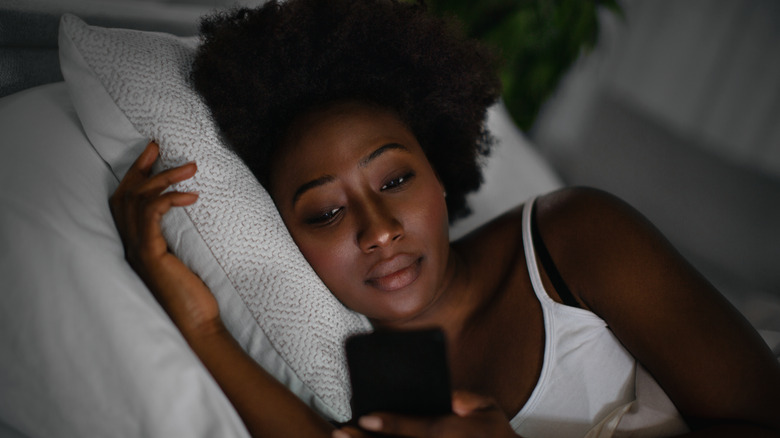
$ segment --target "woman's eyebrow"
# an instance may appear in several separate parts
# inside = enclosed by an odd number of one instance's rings
[[[390,143],[382,146],[372,152],[364,158],[359,161],[359,167],[364,167],[368,165],[371,161],[380,156],[384,153],[390,150],[402,150],[408,152],[410,152],[408,148],[400,144],[396,143]]]
[[[362,159],[358,163],[359,167],[365,167],[373,160],[390,150],[400,150],[410,152],[408,148],[398,143],[389,143],[378,148]],[[333,181],[335,177],[331,175],[326,175],[302,184],[295,192],[292,201],[293,207],[300,197],[307,191],[316,187],[318,187]]]
[[[293,207],[302,194],[309,190],[323,185],[333,181],[335,177],[331,175],[326,175],[310,181],[303,184],[295,191],[292,202]]]

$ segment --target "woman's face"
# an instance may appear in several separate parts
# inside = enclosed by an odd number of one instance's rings
[[[318,275],[342,303],[378,323],[403,322],[423,314],[441,293],[449,258],[448,220],[443,187],[413,134],[392,112],[355,102],[339,103],[304,116],[294,123],[282,149],[274,158],[270,182],[271,194],[295,242]]]

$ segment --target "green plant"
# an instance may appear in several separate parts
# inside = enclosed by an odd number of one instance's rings
[[[524,130],[530,129],[543,103],[556,88],[561,78],[583,51],[591,49],[596,42],[599,33],[598,12],[599,7],[605,7],[619,14],[623,13],[615,0],[429,0],[428,4],[435,13],[448,16],[456,16],[463,24],[468,35],[478,39],[498,49],[503,62],[500,69],[500,74],[503,85],[503,100],[518,126]]]

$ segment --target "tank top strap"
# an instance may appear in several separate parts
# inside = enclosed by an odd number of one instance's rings
[[[546,307],[554,302],[549,296],[544,288],[538,267],[534,245],[531,226],[533,206],[537,197],[533,197],[526,202],[523,207],[522,218],[522,231],[523,245],[528,273],[529,273],[534,292],[542,305]]]
[[[536,260],[538,258],[539,262],[549,278],[555,291],[556,291],[563,304],[569,307],[582,309],[582,307],[569,288],[558,270],[548,250],[538,229],[538,220],[535,216],[534,199],[530,200],[527,210],[527,214],[528,220],[523,223],[524,247],[531,250],[533,264],[527,263],[529,272],[535,272],[540,279],[540,272],[539,265]],[[542,287],[541,291],[537,291],[537,297],[540,292],[549,297],[547,290]]]

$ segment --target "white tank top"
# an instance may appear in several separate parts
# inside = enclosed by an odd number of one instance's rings
[[[533,288],[543,311],[545,338],[543,364],[539,379],[530,397],[524,406],[510,421],[512,428],[521,435],[528,438],[563,437],[657,436],[682,433],[688,430],[676,408],[656,382],[621,344],[603,320],[590,311],[561,304],[553,300],[544,289],[538,269],[531,231],[532,199],[525,204],[522,219],[524,251]]]

